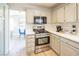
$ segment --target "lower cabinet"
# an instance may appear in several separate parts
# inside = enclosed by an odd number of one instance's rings
[[[64,56],[76,56],[78,54],[77,49],[76,49],[69,45],[63,42],[61,42],[61,54],[59,55]]]
[[[64,38],[61,37],[53,34],[51,34],[50,37],[50,46],[58,55],[63,56],[79,56],[79,43],[77,43],[68,39]]]
[[[27,35],[26,38],[26,50],[27,48],[26,52],[27,50],[27,55],[31,55],[31,53],[33,53],[35,49],[35,35]]]
[[[51,38],[50,41],[51,39],[50,44],[52,49],[59,55],[60,55],[60,37],[55,35],[51,34]]]
[[[61,54],[59,55],[64,56],[79,56],[79,49],[75,46],[73,45],[76,44],[75,42],[71,43],[71,41],[66,40],[68,39],[64,39],[62,40],[61,41]],[[78,44],[78,46],[79,46],[79,45]]]

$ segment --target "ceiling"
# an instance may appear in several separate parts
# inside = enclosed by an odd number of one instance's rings
[[[33,5],[41,7],[51,8],[59,4],[55,3],[33,3],[30,5]]]
[[[28,7],[37,7],[48,8],[52,8],[60,4],[58,3],[9,3],[9,6],[14,7],[25,7],[23,8]]]

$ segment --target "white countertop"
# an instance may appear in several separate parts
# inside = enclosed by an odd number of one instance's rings
[[[35,34],[32,28],[32,27],[33,26],[28,24],[26,27],[26,35],[28,35]]]
[[[79,36],[78,35],[74,35],[66,33],[64,33],[56,32],[54,28],[51,27],[53,26],[48,26],[46,25],[45,29],[49,32],[53,34],[57,35],[64,38],[69,39],[71,40],[79,43]],[[28,35],[35,34],[32,28],[32,25],[28,25],[26,28],[26,35]]]
[[[57,35],[61,37],[66,38],[79,43],[79,36],[66,33],[61,33],[54,31],[53,32],[53,28],[49,27],[45,29],[47,30],[47,31],[53,34]]]
[[[34,31],[27,29],[26,30],[26,35],[36,34],[34,32]]]

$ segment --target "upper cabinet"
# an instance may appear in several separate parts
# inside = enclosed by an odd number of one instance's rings
[[[27,9],[26,12],[26,23],[28,24],[32,24],[33,22],[34,15],[34,11],[31,9]]]
[[[52,23],[55,23],[64,22],[64,7],[60,7],[62,8],[58,8],[52,12]]]
[[[41,15],[40,12],[42,12],[38,9],[33,9],[34,15],[35,16],[40,16]]]
[[[43,16],[47,17],[47,23],[50,24],[51,22],[51,11],[47,10],[41,10],[40,15]]]
[[[57,12],[57,22],[64,22],[64,7],[62,7],[58,9]]]
[[[34,16],[43,16],[47,17],[47,23],[50,24],[51,22],[51,11],[49,10],[38,9],[34,9],[30,8],[26,10],[26,23],[29,24],[33,24],[34,18]]]
[[[55,10],[52,11],[52,23],[59,23],[59,22],[76,22],[77,21],[77,16],[76,13],[77,11],[76,10],[77,8],[76,8],[76,3],[70,3],[70,4],[62,5],[62,7],[61,6],[57,7]],[[79,9],[79,6],[78,6],[78,9]],[[79,11],[78,11],[78,14],[79,14]],[[79,19],[79,16],[78,19]],[[78,4],[79,5],[79,4]]]
[[[52,23],[57,23],[57,14],[56,10],[52,12]]]
[[[70,4],[65,5],[65,22],[76,22],[76,4],[74,3]]]

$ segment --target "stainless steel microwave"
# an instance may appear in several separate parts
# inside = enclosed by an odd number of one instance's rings
[[[43,16],[34,16],[34,24],[47,24],[47,17]]]

